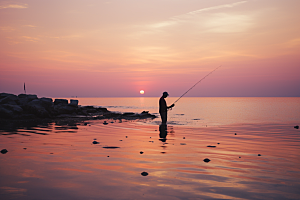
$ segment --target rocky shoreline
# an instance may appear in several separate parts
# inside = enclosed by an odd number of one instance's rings
[[[151,114],[146,111],[139,113],[128,112],[124,113],[116,112],[112,112],[103,107],[86,106],[82,106],[78,105],[78,100],[71,99],[69,103],[67,99],[55,99],[42,97],[43,98],[38,98],[37,95],[29,94],[21,94],[17,95],[6,93],[0,93],[0,119],[4,124],[6,120],[7,121],[32,121],[30,120],[39,121],[55,120],[76,119],[81,120],[104,119],[125,119],[130,120],[141,119],[156,118],[156,116]]]

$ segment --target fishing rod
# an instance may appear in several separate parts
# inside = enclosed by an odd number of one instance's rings
[[[173,104],[175,104],[178,100],[179,102],[179,98],[180,99],[192,89],[199,83],[203,80],[208,76],[214,72],[215,71],[223,65],[220,65],[220,66],[216,68],[201,79],[188,90],[177,99]]]

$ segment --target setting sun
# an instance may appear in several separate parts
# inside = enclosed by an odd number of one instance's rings
[[[140,90],[140,94],[144,94],[144,90]]]

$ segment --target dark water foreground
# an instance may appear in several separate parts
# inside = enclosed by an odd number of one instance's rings
[[[141,124],[141,122],[108,121],[106,125],[101,120],[84,122],[67,122],[47,123],[36,125],[21,126],[11,130],[5,129],[0,131],[0,150],[4,149],[8,151],[0,154],[0,199],[169,199],[300,199],[300,155],[300,130],[294,128],[294,124],[246,124],[197,128],[191,128],[176,126],[168,126],[167,131],[163,127]],[[210,161],[204,162],[207,157]]]

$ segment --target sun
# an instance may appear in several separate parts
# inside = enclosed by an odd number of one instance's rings
[[[140,94],[144,94],[144,90],[140,90]]]

